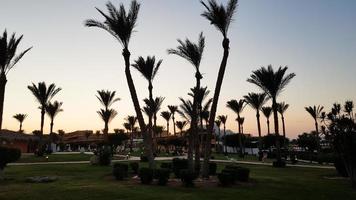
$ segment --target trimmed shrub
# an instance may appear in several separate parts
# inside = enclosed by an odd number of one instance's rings
[[[162,168],[160,169],[156,169],[154,172],[155,179],[158,179],[158,185],[162,185],[163,186],[167,184],[170,174],[170,170],[168,169]]]
[[[9,163],[17,161],[21,156],[21,151],[18,149],[14,148],[2,147],[0,145],[0,170],[3,170],[6,166]]]
[[[279,160],[273,161],[273,167],[281,168],[286,167],[286,162],[285,161],[281,159],[282,160]]]
[[[139,167],[139,163],[137,162],[131,162],[129,163],[131,170],[132,170],[134,174],[138,174]]]
[[[209,165],[209,175],[216,175],[217,165],[216,163],[212,162],[210,162]]]
[[[128,165],[123,163],[115,163],[113,166],[113,175],[116,179],[117,180],[122,180],[127,177],[128,177]]]
[[[244,182],[248,182],[249,179],[250,169],[242,167],[237,170],[236,179],[239,181]]]
[[[227,186],[233,183],[233,179],[230,173],[222,172],[223,173],[219,173],[217,177],[218,177],[220,185],[223,186]]]
[[[195,172],[192,171],[188,169],[182,169],[179,174],[180,174],[180,177],[182,182],[184,186],[189,187],[193,187],[194,185],[194,181],[196,178],[197,177]]]
[[[102,147],[101,147],[98,152],[98,157],[99,165],[101,165],[105,166],[110,165],[112,157],[112,155],[111,148],[106,146]]]
[[[161,163],[160,167],[166,169],[170,169],[168,170],[172,171],[172,163],[171,162],[167,163],[168,162],[164,162],[162,163]]]
[[[188,169],[188,161],[189,160],[185,159],[174,158],[172,161],[172,168],[173,172],[177,178],[178,178],[182,177],[180,175],[181,170],[186,169]]]
[[[154,171],[152,169],[148,168],[140,168],[139,173],[139,174],[141,181],[142,184],[151,184],[153,180]]]

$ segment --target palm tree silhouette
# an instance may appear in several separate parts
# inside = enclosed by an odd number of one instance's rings
[[[137,21],[138,13],[140,8],[140,4],[135,0],[132,0],[130,8],[128,12],[126,12],[124,5],[120,3],[120,9],[118,9],[110,2],[107,3],[106,6],[108,10],[108,15],[98,9],[97,10],[105,19],[104,23],[99,21],[90,19],[85,21],[85,26],[90,27],[96,27],[102,29],[106,31],[119,41],[123,48],[122,54],[124,58],[125,64],[125,73],[131,97],[139,124],[142,133],[143,133],[145,149],[146,155],[149,161],[150,168],[154,168],[154,159],[153,157],[151,136],[146,133],[146,124],[145,124],[134,83],[131,75],[130,66],[130,56],[131,54],[128,48],[129,42],[133,31]]]
[[[288,67],[280,67],[275,72],[270,64],[267,68],[263,67],[255,71],[253,71],[251,76],[247,80],[247,81],[256,85],[266,93],[268,97],[272,99],[272,107],[274,118],[274,123],[275,133],[278,138],[279,136],[278,115],[277,97],[283,90],[288,84],[295,75],[294,73],[286,74]],[[277,160],[279,161],[281,160],[280,147],[280,143],[277,138],[276,142],[277,154]]]
[[[322,110],[323,112],[324,107],[319,105],[317,106],[314,105],[314,106],[305,107],[305,109],[312,117],[314,119],[315,127],[316,133],[315,131],[317,142],[318,142],[317,147],[318,145],[318,150],[320,150],[319,132],[318,125],[318,120],[321,116]],[[337,110],[337,104],[334,104],[336,108]],[[337,115],[337,112],[336,113]]]
[[[172,105],[168,105],[168,108],[171,113],[173,124],[174,131],[174,135],[176,135],[175,119],[175,113],[178,112],[178,106]]]
[[[183,134],[183,130],[186,125],[187,125],[187,121],[177,121],[176,124],[177,127],[180,131],[180,135],[182,138]]]
[[[219,6],[215,0],[209,0],[207,4],[201,1],[202,4],[206,9],[201,15],[205,18],[221,32],[223,36],[223,40],[222,44],[224,51],[223,57],[220,66],[214,92],[213,101],[211,108],[209,121],[208,136],[206,141],[204,157],[203,170],[203,177],[208,177],[209,168],[210,150],[211,142],[210,142],[213,131],[215,117],[221,88],[223,80],[229,54],[229,40],[227,36],[228,30],[232,21],[233,21],[233,16],[237,7],[237,0],[231,0],[227,3],[226,7],[221,4]]]
[[[51,120],[50,125],[50,133],[53,133],[54,119],[57,115],[58,113],[63,111],[63,109],[61,109],[62,103],[63,102],[54,101],[53,103],[49,102],[46,107],[46,112],[50,119]]]
[[[272,111],[272,108],[267,106],[266,107],[262,107],[261,110],[265,117],[266,117],[267,121],[267,134],[270,135],[270,123],[269,119],[271,115]]]
[[[105,124],[103,133],[104,135],[104,141],[107,142],[108,142],[108,124],[117,114],[117,112],[115,110],[109,111],[111,106],[116,102],[120,100],[120,98],[115,98],[116,92],[116,91],[103,90],[99,90],[97,91],[98,95],[96,95],[96,96],[100,103],[104,106],[104,111],[106,112],[98,111],[98,112]],[[113,117],[110,119],[111,115]]]
[[[282,102],[277,104],[277,109],[281,116],[282,121],[283,135],[283,147],[285,142],[286,137],[285,122],[284,118],[284,114],[289,107],[289,104],[284,103],[286,102]]]
[[[42,138],[43,132],[44,121],[45,115],[46,107],[52,98],[60,91],[61,91],[61,88],[56,88],[56,85],[54,84],[53,83],[48,86],[48,89],[45,82],[39,82],[37,86],[33,83],[31,84],[33,85],[28,86],[28,88],[35,97],[38,102],[40,103],[41,115],[41,126],[40,131],[41,135],[40,135]]]
[[[0,34],[0,130],[2,129],[3,113],[4,102],[5,92],[5,88],[7,81],[7,75],[8,73],[21,59],[32,47],[31,47],[20,53],[16,55],[17,48],[23,37],[23,35],[22,35],[18,38],[17,39],[14,32],[8,41],[8,38],[7,31],[5,30],[2,36]]]
[[[180,109],[176,111],[180,114],[181,117],[185,119],[189,122],[191,122],[192,119],[194,114],[193,107],[193,102],[190,100],[186,100],[182,98],[180,98],[178,99],[182,102],[181,103],[179,107]]]
[[[261,134],[260,115],[260,111],[262,107],[266,101],[266,94],[264,93],[248,93],[248,95],[245,95],[244,98],[246,103],[252,108],[256,111],[257,126],[258,130],[259,139],[258,146],[260,152],[262,149],[262,138]]]
[[[169,49],[167,53],[177,55],[185,59],[193,65],[195,69],[196,88],[200,88],[200,81],[203,77],[200,71],[200,65],[202,56],[204,51],[205,43],[205,39],[202,32],[200,33],[199,38],[197,43],[191,42],[188,38],[183,42],[182,40],[178,39],[179,46],[174,49]],[[188,138],[189,142],[188,154],[189,168],[194,171],[193,164],[193,148],[192,143],[193,145],[194,136],[198,136],[198,107],[195,95],[193,98],[193,109],[194,113],[190,122],[191,124],[191,131]]]
[[[244,149],[242,141],[241,122],[241,117],[240,115],[243,110],[245,106],[245,101],[242,99],[238,100],[240,101],[235,100],[231,100],[227,102],[227,107],[231,109],[231,110],[237,114],[237,119],[236,119],[238,123],[238,128],[239,140],[240,156],[243,156],[244,152]]]
[[[227,154],[226,143],[226,129],[227,115],[219,115],[218,118],[221,122],[223,124],[223,128],[224,142],[224,153]]]
[[[20,114],[16,114],[12,117],[15,118],[20,123],[19,132],[22,132],[23,131],[22,128],[23,121],[26,119],[27,115],[28,114],[22,114],[18,113]]]
[[[162,111],[161,113],[161,117],[166,120],[166,123],[167,135],[169,135],[169,123],[171,116],[171,112],[167,111]]]
[[[353,110],[354,106],[353,101],[346,101],[344,105],[344,112],[346,112],[349,116],[351,120],[355,120],[353,118]]]
[[[165,98],[163,97],[157,97],[152,101],[148,99],[144,99],[146,106],[144,109],[148,116],[153,116],[153,130],[155,130],[156,130],[157,124],[157,114],[161,108],[161,106]],[[153,136],[155,137],[157,133],[154,131],[154,132]]]
[[[132,150],[133,146],[133,133],[135,129],[135,125],[137,122],[137,117],[133,116],[130,116],[130,115],[125,118],[126,123],[124,124],[129,124],[125,126],[129,127],[130,132],[131,130],[130,137],[130,152],[134,151]]]
[[[220,142],[219,143],[220,139],[221,131],[220,133],[221,120],[218,119],[218,118],[214,121],[216,122],[214,122],[218,129],[218,134],[216,138],[216,143],[217,141],[215,148],[218,153],[220,151],[217,150]]]

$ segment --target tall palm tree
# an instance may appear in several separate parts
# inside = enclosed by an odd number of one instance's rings
[[[288,68],[287,66],[283,67],[279,67],[275,72],[270,64],[267,68],[263,67],[257,70],[253,71],[251,76],[247,80],[247,81],[256,85],[266,93],[268,97],[272,99],[272,107],[274,119],[274,123],[275,133],[278,138],[279,136],[278,115],[277,98],[278,96],[288,84],[295,75],[294,73],[286,74]],[[277,160],[279,161],[281,160],[280,147],[280,143],[278,139],[276,140],[277,156]]]
[[[183,130],[186,125],[187,125],[187,121],[177,121],[176,124],[177,127],[180,131],[180,135],[182,138],[183,134]]]
[[[18,113],[20,114],[16,114],[12,117],[15,118],[20,123],[19,132],[22,132],[23,131],[22,128],[23,121],[26,119],[27,115],[28,114],[22,114]]]
[[[283,144],[285,141],[286,137],[285,122],[284,118],[284,114],[289,107],[289,104],[284,103],[286,102],[282,102],[277,104],[277,109],[281,116],[282,121],[283,135],[283,139],[284,137]]]
[[[140,7],[140,4],[136,0],[132,0],[130,8],[127,12],[123,4],[120,4],[120,8],[118,10],[110,1],[106,5],[108,11],[108,15],[98,9],[97,9],[100,14],[105,18],[105,21],[103,22],[91,19],[85,21],[85,26],[90,27],[96,27],[102,29],[106,31],[119,41],[123,48],[122,54],[124,58],[125,64],[125,73],[131,97],[139,124],[142,133],[143,133],[145,149],[146,156],[148,157],[150,169],[154,167],[154,160],[153,156],[151,136],[146,133],[146,127],[137,95],[137,94],[130,70],[130,56],[131,54],[128,48],[130,39],[136,25],[138,15]]]
[[[97,91],[98,95],[96,96],[99,101],[104,107],[106,110],[116,102],[120,100],[120,98],[115,98],[116,91],[112,91],[112,92],[108,90],[99,90]]]
[[[267,134],[270,135],[270,123],[269,119],[272,113],[272,107],[265,106],[267,107],[262,107],[261,110],[265,117],[266,117],[267,123]]]
[[[56,88],[56,85],[52,83],[47,88],[47,86],[45,82],[39,82],[37,86],[33,83],[31,84],[33,85],[28,86],[28,88],[35,97],[38,102],[40,103],[41,115],[41,129],[40,127],[41,137],[43,134],[43,130],[45,113],[46,107],[52,98],[60,91],[61,91],[61,88]]]
[[[174,135],[176,135],[176,131],[175,120],[175,113],[178,112],[178,106],[172,105],[168,105],[168,108],[171,114],[172,118],[174,133]]]
[[[169,135],[169,123],[171,116],[171,112],[167,111],[162,111],[161,113],[161,117],[166,120],[167,135]]]
[[[260,152],[262,149],[262,138],[261,134],[260,115],[260,111],[262,107],[266,101],[266,94],[264,93],[248,93],[248,95],[245,95],[244,98],[246,103],[252,108],[256,111],[257,126],[258,130],[259,141],[258,146]]]
[[[221,131],[220,133],[221,120],[217,119],[215,121],[215,125],[217,126],[218,130],[218,134],[216,138],[216,143],[217,141],[216,145],[217,144],[215,148],[217,152],[220,152],[216,149],[218,149],[218,145],[220,144],[219,140],[220,142],[220,137]]]
[[[237,114],[237,119],[236,119],[238,123],[238,128],[239,140],[239,144],[240,156],[243,156],[244,152],[244,149],[242,141],[241,122],[241,117],[240,115],[243,110],[245,106],[245,101],[242,99],[238,100],[238,101],[233,99],[227,102],[227,107],[231,109],[231,110]]]
[[[225,146],[224,150],[224,153],[227,154],[226,143],[226,129],[227,115],[219,115],[218,118],[221,122],[223,124],[223,128],[224,142],[224,148]]]
[[[316,134],[316,138],[318,143],[317,146],[318,144],[318,150],[320,150],[319,132],[318,125],[318,120],[321,116],[321,114],[323,111],[324,107],[319,105],[317,106],[314,105],[314,106],[305,107],[305,110],[311,115],[314,120],[316,133],[314,134]]]
[[[63,111],[63,109],[61,109],[62,103],[63,102],[54,101],[52,104],[50,101],[46,107],[46,112],[50,119],[51,120],[50,125],[50,133],[53,133],[54,119],[57,115],[58,113]]]
[[[200,71],[200,65],[205,46],[205,38],[201,32],[197,43],[191,42],[188,38],[183,42],[182,40],[178,39],[179,46],[176,47],[176,49],[169,49],[167,53],[177,55],[185,59],[193,65],[195,69],[196,88],[200,88],[200,82],[203,77]],[[198,135],[198,108],[196,97],[193,97],[193,109],[194,113],[190,122],[191,124],[191,131],[188,138],[189,142],[188,154],[189,168],[194,171],[193,162],[193,144],[194,136]]]
[[[2,36],[0,34],[0,130],[2,129],[3,113],[4,102],[5,92],[5,88],[7,81],[7,75],[8,73],[21,59],[32,47],[31,47],[20,53],[16,55],[17,49],[17,48],[23,37],[23,35],[22,35],[18,38],[17,39],[14,32],[8,41],[7,31],[5,30]]]
[[[209,168],[210,150],[211,142],[210,142],[213,131],[215,117],[221,88],[223,80],[229,54],[229,40],[227,36],[228,30],[232,21],[233,21],[233,16],[237,7],[237,0],[229,0],[226,6],[219,4],[214,0],[208,0],[208,4],[201,1],[202,4],[206,9],[201,15],[205,18],[221,32],[223,36],[223,40],[222,44],[224,51],[222,60],[220,66],[214,92],[213,101],[211,108],[209,121],[208,136],[206,141],[204,157],[203,170],[203,176],[208,177]]]
[[[105,135],[108,135],[109,125],[109,124],[112,120],[117,114],[117,111],[114,109],[101,109],[98,111],[97,112],[101,118],[104,122],[104,126],[103,133],[104,133],[104,138],[108,138]],[[103,139],[106,141],[107,141],[107,139]]]

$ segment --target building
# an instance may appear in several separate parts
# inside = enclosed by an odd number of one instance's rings
[[[32,135],[13,131],[4,129],[0,131],[0,145],[3,146],[7,147],[20,149],[22,153],[32,153],[36,150],[38,142],[39,142],[39,137],[37,136]]]

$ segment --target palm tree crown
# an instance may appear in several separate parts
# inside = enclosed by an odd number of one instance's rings
[[[112,91],[105,90],[107,91],[103,90],[98,91],[100,90],[97,91],[98,95],[96,97],[105,108],[106,109],[107,109],[114,103],[120,100],[120,98],[115,98],[115,96],[116,92],[114,91],[110,92]]]
[[[62,102],[55,101],[52,103],[48,103],[48,105],[46,107],[46,111],[48,115],[51,119],[54,119],[58,113],[63,111],[63,109],[61,109],[62,103]]]
[[[113,109],[101,109],[98,111],[97,112],[101,118],[104,122],[106,124],[107,124],[117,115],[117,111]],[[107,129],[106,131],[108,131]]]
[[[120,8],[118,10],[110,1],[106,5],[109,14],[106,14],[100,10],[101,9],[96,8],[101,15],[105,18],[105,22],[100,22],[96,20],[90,19],[85,21],[85,26],[90,27],[97,27],[105,30],[117,39],[122,45],[126,50],[127,48],[133,31],[137,21],[137,18],[140,7],[140,4],[135,0],[133,0],[131,3],[130,9],[127,14],[123,4],[120,4]]]
[[[168,111],[162,111],[161,113],[161,117],[165,119],[167,121],[169,121],[171,117],[171,113]]]
[[[156,61],[155,56],[149,57],[151,56],[147,56],[146,60],[142,57],[141,56],[136,60],[134,61],[135,63],[131,65],[140,72],[144,77],[147,81],[152,82],[157,73],[160,66],[162,62],[162,60],[159,60],[156,64]]]
[[[245,100],[241,99],[239,101],[235,100],[231,100],[227,102],[227,107],[229,108],[237,114],[239,115],[243,110],[245,106]]]
[[[248,93],[248,95],[245,95],[244,98],[245,102],[249,105],[254,109],[257,111],[261,110],[262,107],[267,100],[266,98],[266,94],[264,93]]]
[[[272,112],[272,108],[268,106],[264,107],[262,107],[261,110],[264,115],[268,120],[269,118],[270,117]]]
[[[283,115],[288,108],[289,108],[289,104],[284,103],[286,102],[282,102],[277,104],[277,109],[280,114]]]
[[[47,87],[45,82],[39,82],[37,86],[33,83],[32,82],[32,86],[28,86],[28,88],[32,93],[35,97],[36,99],[41,105],[44,108],[53,97],[60,91],[61,91],[61,88],[56,88],[56,85],[54,84],[50,84],[47,89]]]
[[[14,32],[8,41],[8,38],[7,31],[5,30],[2,36],[0,34],[0,74],[4,74],[6,75],[19,61],[32,47],[31,47],[16,55],[17,48],[23,37],[23,35],[22,35],[18,38],[17,39]]]
[[[238,0],[230,0],[227,5],[226,8],[222,4],[218,5],[218,3],[214,0],[209,0],[207,4],[202,1],[201,2],[206,9],[201,15],[210,21],[211,24],[214,25],[223,35],[225,39],[227,35],[227,34],[230,24],[233,20],[233,15],[237,7]]]
[[[305,110],[312,116],[315,121],[319,118],[320,118],[320,116],[324,107],[319,105],[317,106],[314,105],[314,106],[305,107]]]
[[[27,115],[28,114],[16,114],[12,117],[14,118],[20,122],[21,123],[26,119]]]
[[[218,118],[221,122],[222,123],[225,125],[227,120],[227,115],[219,115]]]

